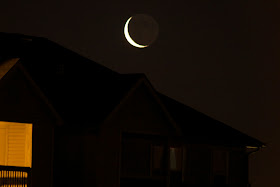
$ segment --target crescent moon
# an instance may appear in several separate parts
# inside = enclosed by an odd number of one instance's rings
[[[124,33],[125,37],[130,44],[135,47],[142,48],[148,47],[148,45],[142,45],[138,44],[131,38],[129,34],[128,27],[129,23],[132,18],[131,16],[126,22],[124,28]]]

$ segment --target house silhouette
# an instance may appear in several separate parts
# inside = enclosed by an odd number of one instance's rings
[[[212,186],[245,187],[249,186],[248,177],[248,155],[264,147],[264,143],[203,114],[175,100],[156,91],[144,74],[120,74],[90,60],[47,39],[16,34],[0,33],[0,131],[4,144],[0,144],[0,148],[3,153],[0,169],[0,186],[8,184],[26,186],[40,187],[61,186],[94,186],[98,187],[155,186],[175,187],[182,186]],[[32,126],[32,136],[26,134],[29,130]],[[30,152],[27,151],[27,144],[32,148]],[[24,138],[25,146],[21,147]],[[17,156],[23,159],[17,161]],[[17,141],[17,137],[24,137]],[[23,129],[20,133],[17,128]],[[19,133],[13,137],[14,132]],[[8,155],[17,155],[13,157]]]

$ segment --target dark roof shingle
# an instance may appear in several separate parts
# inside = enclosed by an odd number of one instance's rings
[[[192,143],[208,143],[220,145],[235,146],[250,146],[261,147],[264,143],[241,132],[227,125],[189,107],[171,98],[160,93],[157,94],[161,97],[160,98],[175,121],[181,129],[183,134],[186,141]]]

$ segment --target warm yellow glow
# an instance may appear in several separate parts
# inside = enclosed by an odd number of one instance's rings
[[[173,171],[181,171],[182,167],[182,149],[179,147],[170,147],[170,170]]]
[[[175,152],[175,148],[170,148],[170,169],[172,170],[176,170],[177,169],[176,156]]]
[[[251,146],[246,146],[246,148],[251,149],[255,149],[259,147]]]
[[[0,63],[0,79],[16,64],[18,62],[19,58],[12,58],[7,60],[6,60]]]
[[[7,122],[0,121],[0,165],[12,166],[25,167],[31,167],[32,165],[32,124],[23,123]]]
[[[147,45],[142,45],[138,44],[131,38],[129,34],[128,27],[129,23],[132,18],[131,16],[127,21],[124,27],[124,34],[127,40],[131,45],[139,48],[144,48],[149,46]]]
[[[27,180],[28,174],[26,172],[14,171],[6,171],[2,170],[1,172],[0,170],[0,177],[5,178],[8,183],[5,184],[4,182],[1,186],[2,187],[25,187],[29,186],[27,184]],[[16,183],[14,184],[9,184],[9,181],[14,182]]]

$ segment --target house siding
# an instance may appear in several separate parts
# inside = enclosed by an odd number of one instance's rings
[[[204,144],[186,144],[184,147],[183,177],[183,184],[188,185],[210,185],[215,186],[215,175],[217,168],[221,169],[221,163],[222,159],[219,157],[219,163],[215,165],[214,158],[214,152],[222,152],[226,154],[225,160],[226,162],[225,167],[225,179],[228,186],[248,186],[248,156],[243,148],[239,147],[216,146]]]
[[[77,131],[77,129],[68,129],[63,127],[56,130],[56,134],[55,157],[55,169],[54,178],[56,186],[96,186],[95,175],[96,175],[95,168],[96,168],[95,163],[96,149],[96,136],[92,135],[87,135],[83,132]]]
[[[97,146],[100,151],[97,157],[98,175],[97,173],[98,186],[118,187],[120,184],[121,160],[121,152],[122,134],[123,132],[130,133],[135,133],[168,136],[174,135],[176,131],[164,113],[162,109],[146,86],[141,85],[123,101],[119,108],[106,123],[101,126],[99,135],[98,136],[98,144]]]
[[[175,135],[175,129],[172,125],[168,118],[159,104],[156,100],[147,86],[143,83],[128,97],[115,114],[114,119],[114,123],[111,124],[119,123],[118,125],[122,131],[130,131],[134,132],[154,134],[169,135],[172,133]]]

